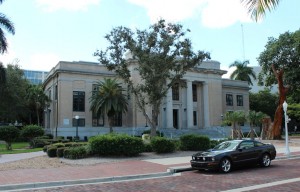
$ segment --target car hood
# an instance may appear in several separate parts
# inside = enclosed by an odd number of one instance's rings
[[[207,150],[209,151],[205,151],[199,152],[193,155],[194,156],[215,156],[219,154],[227,152],[227,150]]]

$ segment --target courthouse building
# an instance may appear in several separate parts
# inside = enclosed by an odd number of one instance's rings
[[[171,88],[162,103],[159,115],[157,129],[160,130],[178,131],[189,130],[212,129],[221,125],[223,115],[228,111],[243,110],[247,112],[249,109],[249,87],[247,82],[225,79],[221,77],[228,71],[221,70],[219,62],[210,60],[202,63],[187,71],[182,80],[186,86],[180,87],[175,87]],[[84,62],[70,62],[60,61],[48,74],[43,84],[45,92],[50,98],[51,102],[45,111],[45,126],[46,130],[54,135],[68,137],[74,137],[77,130],[80,139],[85,139],[91,136],[108,132],[108,122],[106,116],[98,116],[90,110],[90,99],[92,92],[96,87],[96,82],[105,78],[116,78],[115,72],[108,71],[106,67],[98,63]],[[138,108],[131,93],[127,92],[128,104],[128,112],[116,115],[114,121],[114,130],[121,132],[137,135],[147,128],[149,129],[146,119]],[[151,108],[147,112],[151,117]],[[127,85],[123,84],[124,89],[127,90]],[[79,120],[74,118],[79,115]],[[132,74],[132,78],[137,77]]]

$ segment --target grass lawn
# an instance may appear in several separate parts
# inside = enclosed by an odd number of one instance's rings
[[[12,149],[14,149],[10,151],[6,150],[6,145],[1,143],[0,146],[0,154],[9,154],[26,153],[31,152],[42,151],[42,148],[38,148],[30,149],[29,147],[29,143],[27,142],[14,142],[16,143],[12,143]]]

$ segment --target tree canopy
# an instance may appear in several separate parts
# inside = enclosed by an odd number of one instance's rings
[[[262,90],[257,93],[254,93],[250,92],[249,95],[250,110],[256,111],[260,111],[264,113],[273,119],[274,119],[274,114],[276,110],[278,103],[278,94],[271,93],[271,91],[270,90],[266,88],[265,90]]]
[[[99,57],[100,63],[106,65],[108,69],[116,72],[118,76],[122,78],[124,82],[128,84],[135,97],[135,101],[151,126],[151,135],[155,135],[158,116],[162,100],[166,96],[168,89],[182,78],[186,71],[205,60],[210,58],[209,53],[202,51],[193,52],[191,41],[185,37],[190,30],[184,30],[182,25],[170,23],[167,23],[162,19],[150,26],[148,30],[136,30],[134,33],[131,29],[124,27],[116,27],[108,34],[105,37],[110,44],[105,51],[96,51],[94,55]],[[148,115],[146,106],[148,106],[148,110],[152,112],[152,118]],[[125,55],[129,56],[126,60]]]
[[[284,84],[287,85],[290,90],[290,93],[294,95],[295,101],[300,102],[298,94],[299,93],[300,79],[300,30],[293,32],[286,32],[280,35],[278,38],[270,37],[265,47],[265,49],[258,58],[258,62],[262,68],[262,70],[259,75],[258,80],[259,78],[259,84],[267,86],[271,86],[277,84],[277,80],[273,73],[271,65],[274,65],[274,68],[278,71],[283,70],[284,74],[283,78],[284,80]]]

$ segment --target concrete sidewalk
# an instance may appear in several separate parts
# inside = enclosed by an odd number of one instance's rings
[[[184,157],[178,157],[142,160],[131,160],[119,162],[105,163],[93,165],[57,168],[35,169],[25,169],[4,171],[0,171],[0,190],[4,191],[20,189],[38,188],[43,187],[58,186],[82,184],[92,183],[111,182],[122,181],[136,179],[154,178],[159,177],[174,176],[176,172],[191,170],[189,162],[191,158],[189,155]],[[18,159],[31,158],[34,156],[44,155],[44,153],[36,152],[32,154],[23,155],[3,155],[0,159],[0,163],[2,158],[7,162]],[[285,145],[284,141],[269,141],[274,144],[277,150],[277,159],[287,158],[285,154]],[[300,139],[296,141],[298,142],[290,141],[290,145],[291,157],[300,157]]]

